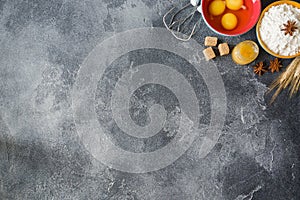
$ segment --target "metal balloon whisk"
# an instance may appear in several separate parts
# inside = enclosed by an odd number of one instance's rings
[[[189,41],[196,32],[197,27],[199,22],[201,18],[196,14],[197,12],[201,13],[201,11],[200,0],[190,0],[190,2],[181,8],[172,7],[163,17],[163,22],[166,28],[171,32],[173,36],[179,40],[184,41]],[[194,16],[197,15],[196,17]]]

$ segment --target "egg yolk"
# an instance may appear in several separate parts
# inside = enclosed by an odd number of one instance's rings
[[[224,29],[228,30],[232,30],[237,26],[238,20],[236,16],[234,14],[230,13],[225,13],[227,14],[224,14],[221,20],[221,23]]]
[[[243,0],[226,0],[226,5],[228,9],[233,10],[240,10],[238,9],[242,8],[243,4]]]
[[[226,7],[225,5],[225,1],[219,0],[214,0],[216,1],[212,1],[209,6],[209,12],[211,15],[216,16],[220,15],[224,12]]]

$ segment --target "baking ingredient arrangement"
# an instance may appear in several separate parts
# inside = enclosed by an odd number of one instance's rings
[[[276,1],[269,5],[261,12],[261,2],[258,0],[191,0],[190,3],[194,9],[200,12],[208,27],[218,34],[229,36],[234,36],[243,34],[249,31],[252,27],[256,25],[256,31],[258,42],[263,49],[275,58],[266,62],[260,60],[254,61],[258,58],[259,52],[259,47],[254,41],[246,40],[236,44],[231,51],[229,46],[226,42],[218,44],[219,38],[210,36],[205,37],[204,45],[206,46],[203,53],[207,61],[214,59],[217,55],[224,56],[231,54],[232,60],[239,65],[246,65],[250,64],[253,68],[253,72],[261,77],[264,73],[281,73],[275,81],[270,85],[270,90],[276,90],[271,100],[272,103],[283,89],[289,89],[291,97],[299,91],[300,87],[300,3],[284,0],[280,1]],[[164,23],[169,30],[173,27],[174,21],[180,25],[176,30],[172,30],[172,33],[177,39],[177,34],[181,31],[180,26],[187,22],[188,17],[176,20],[175,19],[180,12],[188,7],[187,5],[174,14],[171,18],[170,26],[167,26],[166,19],[164,15]],[[287,66],[284,72],[280,72],[282,68],[286,67],[282,65],[281,59],[295,59]],[[183,41],[188,41],[196,33],[197,24],[194,24],[192,32],[188,38],[178,38]],[[194,17],[195,11],[189,16]]]

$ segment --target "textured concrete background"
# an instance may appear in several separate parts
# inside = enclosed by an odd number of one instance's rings
[[[169,166],[157,171],[141,174],[133,174],[117,171],[99,163],[87,152],[78,139],[73,117],[71,93],[81,64],[92,49],[99,43],[115,33],[139,27],[162,27],[162,16],[176,1],[162,0],[158,1],[146,0],[26,0],[0,0],[0,157],[0,199],[145,199],[172,200],[195,199],[235,199],[239,200],[246,199],[277,200],[300,199],[299,159],[300,147],[300,112],[299,95],[289,100],[285,91],[272,106],[268,105],[271,96],[266,95],[267,87],[278,74],[267,74],[261,77],[255,76],[250,66],[241,67],[233,64],[230,57],[216,58],[215,62],[222,76],[225,86],[227,98],[227,110],[226,123],[218,142],[210,153],[203,159],[199,159],[197,142],[179,159]],[[134,120],[141,126],[149,121],[145,109],[138,113],[140,104],[150,105],[152,101],[159,101],[172,110],[178,103],[172,93],[165,88],[157,86],[150,86],[140,90],[132,101],[131,112]],[[168,52],[159,52],[141,49],[117,60],[103,79],[113,82],[119,69],[132,60],[144,59],[161,60],[168,56]],[[112,130],[110,136],[115,143],[127,150],[139,152],[153,150],[166,144],[173,137],[163,138],[154,142],[145,143],[141,146],[130,145],[130,141],[120,139],[116,131]],[[257,40],[253,30],[243,36],[231,38],[219,37],[222,41],[228,41],[231,46],[245,39]],[[193,37],[201,44],[206,35],[215,35],[201,20],[202,30]],[[96,98],[111,94],[108,82],[105,89],[98,88]],[[95,108],[100,122],[105,123],[101,109]],[[266,60],[273,58],[262,51],[258,60]],[[273,1],[263,1],[264,7]],[[202,91],[205,99],[208,95],[206,91]],[[182,62],[179,58],[173,57],[175,61]],[[291,61],[285,60],[285,65]]]

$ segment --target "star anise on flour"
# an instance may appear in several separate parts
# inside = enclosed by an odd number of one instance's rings
[[[286,28],[281,29],[282,32],[283,30],[285,35],[290,34],[288,35],[293,36],[293,32],[294,33],[296,29],[299,29],[295,26],[296,22],[297,21],[292,21],[288,20],[287,23],[288,24],[284,24],[282,25]]]
[[[278,58],[273,59],[275,60],[270,60],[270,64],[269,68],[273,74],[275,71],[278,72],[279,72],[279,71],[282,66],[281,63]]]
[[[265,70],[264,63],[262,61],[258,63],[254,66],[253,65],[254,69],[254,73],[258,74],[260,76],[265,72],[269,71],[266,69]]]

